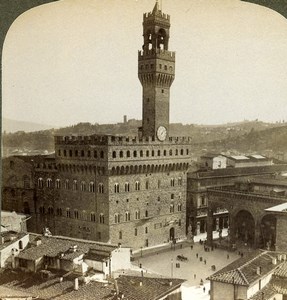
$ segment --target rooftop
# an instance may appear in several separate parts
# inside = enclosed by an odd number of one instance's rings
[[[239,285],[248,286],[265,275],[276,269],[279,266],[285,269],[287,264],[282,259],[275,264],[273,264],[272,260],[282,254],[287,254],[278,252],[266,251],[259,250],[243,258],[237,260],[207,278],[210,280]],[[260,272],[257,271],[260,266]]]
[[[70,299],[84,300],[91,299],[98,300],[102,299],[111,300],[115,300],[116,287],[114,283],[110,282],[102,282],[90,281],[87,285],[79,281],[79,289],[74,291],[74,276],[64,276],[64,279],[61,283],[59,279],[60,274],[53,274],[48,278],[41,278],[38,273],[27,273],[16,270],[2,270],[0,273],[0,297],[7,296],[10,289],[10,294],[18,295],[22,293],[28,296],[38,297],[38,299],[71,300]],[[122,275],[116,279],[118,288],[118,292],[124,295],[124,299],[135,300],[153,300],[160,299],[164,296],[180,287],[185,280],[179,279],[159,278],[156,276],[152,277],[130,276],[124,276]]]
[[[44,256],[55,257],[63,253],[62,259],[68,260],[72,260],[77,257],[83,254],[88,253],[91,248],[95,250],[102,251],[110,253],[119,246],[114,245],[110,245],[102,243],[91,241],[84,241],[84,240],[53,236],[51,237],[47,237],[36,235],[31,234],[31,242],[35,239],[41,240],[41,244],[37,246],[32,245],[28,248],[24,250],[19,254],[19,258],[33,260]]]

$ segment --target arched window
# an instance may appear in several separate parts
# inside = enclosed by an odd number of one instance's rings
[[[116,223],[120,223],[120,215],[118,213],[114,215],[115,224]]]
[[[86,221],[87,221],[87,213],[84,209],[82,212],[82,219]]]
[[[179,177],[178,180],[178,185],[181,186],[182,186],[182,177]]]
[[[138,232],[137,228],[136,227],[134,233],[136,237],[138,233]]]
[[[147,179],[145,183],[145,188],[148,189],[149,189],[149,181]]]
[[[172,156],[173,155],[172,150],[171,148],[169,151],[169,155]]]
[[[137,151],[135,151],[137,150],[133,151],[133,157],[137,157]]]
[[[102,213],[100,213],[99,218],[99,222],[102,224],[104,224],[104,214]]]
[[[85,154],[84,150],[81,150],[81,157],[84,157],[85,155]]]
[[[182,204],[180,202],[178,205],[178,211],[182,211]]]
[[[81,183],[81,191],[84,192],[86,191],[86,184],[83,180]]]
[[[166,156],[166,150],[164,150],[163,153],[164,156]]]
[[[73,190],[78,190],[78,185],[77,180],[73,180],[73,187],[72,185]]]
[[[120,151],[120,158],[123,158],[123,151]]]
[[[130,157],[130,151],[128,149],[127,153],[127,157]]]
[[[135,218],[136,220],[140,219],[140,213],[137,209],[135,212]]]
[[[184,150],[182,148],[180,151],[181,156],[182,155],[184,154]]]
[[[87,157],[91,157],[91,151],[89,149],[87,152]]]
[[[143,152],[144,151],[140,150],[140,157],[143,157]]]
[[[66,216],[67,218],[71,218],[71,212],[69,208],[67,208],[66,211]]]
[[[63,151],[64,153],[65,158],[67,154],[66,152],[66,149]]]
[[[125,192],[129,192],[130,190],[130,186],[128,182],[125,182]]]
[[[145,216],[147,219],[148,215],[148,210],[146,210],[145,212]]]
[[[114,193],[119,193],[119,183],[115,183],[114,186]]]
[[[75,150],[75,157],[79,156],[78,155],[78,150]]]
[[[100,154],[100,158],[102,158],[103,160],[104,156],[104,151],[101,151]]]
[[[61,183],[60,179],[56,179],[56,189],[60,189],[61,187]]]
[[[95,191],[95,186],[94,182],[90,182],[89,185],[89,192],[94,193]]]
[[[94,150],[94,158],[98,158],[98,154],[96,150]]]
[[[117,154],[116,156],[116,151],[113,151],[112,153],[112,157],[115,158],[116,158]]]
[[[174,204],[171,204],[170,207],[170,213],[174,213]]]
[[[25,175],[23,177],[23,185],[25,189],[31,188],[30,187],[30,180],[29,176]]]
[[[140,190],[140,183],[141,182],[137,181],[135,183],[135,190],[138,191]]]
[[[122,231],[119,231],[119,239],[122,239]]]
[[[42,178],[38,178],[38,188],[42,189],[43,187],[43,179]]]
[[[57,210],[56,211],[58,216],[62,216],[62,209],[61,208],[57,208]]]
[[[65,181],[65,189],[68,190],[69,188],[69,181],[67,178]]]
[[[125,212],[125,221],[130,221],[130,213],[129,212]]]
[[[189,155],[189,149],[186,149],[186,155]]]
[[[96,216],[94,212],[91,212],[90,217],[91,222],[96,222]]]
[[[178,149],[175,150],[175,154],[177,157],[178,153]]]
[[[73,155],[72,154],[72,150],[69,150],[69,156],[72,157]]]
[[[147,150],[146,153],[146,157],[149,157],[149,150]]]
[[[103,183],[99,183],[98,186],[98,193],[104,193],[104,187]]]
[[[79,214],[78,210],[74,210],[74,218],[77,219],[79,218]]]
[[[173,188],[175,185],[175,180],[172,178],[171,177],[170,184]]]
[[[48,207],[48,213],[49,215],[53,215],[54,213],[54,211],[53,207]]]
[[[159,150],[158,149],[157,155],[160,156],[161,155],[161,151]]]
[[[40,208],[39,206],[39,210],[40,214],[45,214],[45,207],[41,206]]]
[[[51,188],[52,186],[52,180],[53,179],[49,178],[46,180],[46,184],[47,188]]]

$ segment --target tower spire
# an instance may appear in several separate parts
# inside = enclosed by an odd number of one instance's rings
[[[156,2],[152,12],[154,14],[159,11],[160,11],[159,2],[160,1],[156,0]]]

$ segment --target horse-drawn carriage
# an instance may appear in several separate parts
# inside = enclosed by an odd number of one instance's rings
[[[182,255],[177,255],[177,260],[182,261],[188,261],[188,258]]]

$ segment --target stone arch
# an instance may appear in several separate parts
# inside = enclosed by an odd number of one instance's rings
[[[264,249],[271,250],[277,250],[275,249],[276,241],[276,237],[277,219],[275,215],[273,214],[266,214],[261,218],[260,223],[260,233],[259,246]]]
[[[255,227],[256,225],[255,220],[256,220],[251,212],[247,210],[241,209],[234,215],[235,229],[235,234],[236,240],[242,241],[246,244],[251,245],[253,246],[255,241]]]

